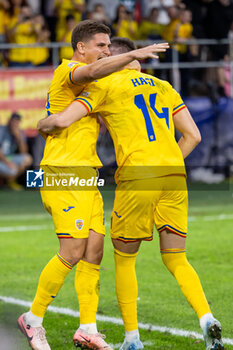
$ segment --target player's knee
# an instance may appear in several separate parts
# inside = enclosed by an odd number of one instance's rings
[[[32,156],[30,154],[26,154],[25,157],[23,164],[24,167],[26,168],[30,166],[32,164],[33,160]]]
[[[91,264],[95,264],[100,265],[101,262],[103,257],[104,252],[104,248],[103,245],[97,245],[99,246],[95,248],[97,249],[93,249],[93,246],[92,249],[86,249],[84,256],[84,260],[90,263]]]
[[[94,264],[100,265],[101,262],[103,257],[103,247],[99,247],[99,249],[97,250],[90,251],[87,250],[85,253],[83,260],[88,262]]]
[[[74,250],[74,251],[69,252],[69,255],[67,259],[70,264],[74,266],[75,265],[83,258],[82,254],[79,252]]]

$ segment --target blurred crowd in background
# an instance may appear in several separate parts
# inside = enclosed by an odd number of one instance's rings
[[[84,19],[94,19],[102,22],[109,26],[113,35],[127,37],[133,40],[165,40],[170,42],[177,41],[176,47],[181,55],[187,55],[187,47],[181,43],[184,39],[197,38],[210,38],[219,39],[233,36],[233,4],[231,0],[105,0],[91,0],[87,1],[83,0],[0,0],[0,42],[24,44],[41,43],[52,41],[69,43],[72,30],[76,23]],[[31,49],[22,49],[22,51],[10,50],[2,62],[12,67],[18,64],[35,65],[47,64],[49,59],[49,52],[45,49],[37,52]],[[226,47],[214,47],[210,54],[217,59],[222,59],[227,53]],[[69,58],[72,53],[68,48],[60,54]],[[198,55],[198,51],[194,47],[189,54],[194,56]]]
[[[63,58],[70,59],[72,55],[72,49],[69,45],[73,28],[80,20],[91,19],[105,23],[110,29],[113,36],[127,37],[137,42],[138,46],[144,46],[147,40],[169,42],[172,49],[160,55],[160,63],[171,63],[173,51],[176,51],[179,62],[189,62],[191,67],[180,70],[180,92],[183,98],[195,96],[202,97],[199,104],[187,101],[191,110],[195,115],[195,107],[199,106],[195,120],[200,122],[205,131],[209,139],[214,140],[213,144],[208,143],[197,157],[197,166],[203,160],[202,166],[216,164],[216,135],[219,136],[219,114],[222,119],[225,113],[228,124],[228,130],[222,132],[226,135],[232,122],[232,100],[226,105],[224,101],[219,103],[221,98],[228,98],[232,96],[230,63],[232,59],[229,45],[225,44],[207,45],[199,45],[196,39],[228,39],[233,43],[233,0],[0,0],[0,44],[38,44],[38,47],[9,48],[0,52],[0,69],[52,66],[52,50],[42,44],[57,42],[68,44],[59,48],[59,61]],[[105,165],[113,164],[115,160],[113,148],[110,137],[102,124],[98,145],[99,152]],[[174,77],[169,69],[160,69],[158,62],[145,61],[151,65],[145,71],[173,83]],[[220,163],[225,166],[229,161],[233,164],[232,154],[233,144],[231,131],[228,136],[229,142],[223,147],[229,153]],[[194,62],[207,62],[209,61],[222,62],[221,66],[212,68],[195,68]],[[32,164],[34,168],[38,167],[41,151],[33,155],[33,148],[36,144],[33,138],[32,151],[29,143],[29,149],[33,157]],[[203,114],[208,113],[207,121],[212,115],[212,126],[206,126],[200,116],[200,110],[204,107]],[[9,161],[12,172],[10,179],[15,179],[22,171],[20,165],[16,176],[16,168]],[[14,117],[9,120],[8,131],[12,133],[11,126],[22,117]],[[3,135],[7,130],[2,127],[0,131],[0,150],[2,154]],[[19,131],[17,139],[14,133],[4,140],[5,144],[10,140],[19,142]],[[43,142],[39,141],[41,146],[35,146],[43,151]],[[215,161],[211,163],[211,155],[215,154]],[[193,40],[192,44],[187,44],[186,40]],[[213,134],[208,136],[211,128]],[[202,173],[199,178],[204,178]]]
[[[86,19],[93,19],[106,24],[110,29],[113,36],[120,36],[143,42],[147,40],[160,41],[168,41],[173,49],[177,51],[179,62],[210,61],[221,61],[225,62],[222,66],[211,73],[216,75],[216,79],[220,96],[230,96],[230,58],[229,45],[187,45],[183,42],[192,39],[228,39],[233,40],[233,0],[227,0],[87,0],[0,0],[0,43],[27,44],[40,44],[52,42],[70,43],[72,30],[79,21]],[[3,50],[0,56],[0,67],[35,67],[46,66],[52,63],[52,51],[43,45],[38,47],[12,48],[8,50]],[[181,82],[182,95],[189,95],[189,82],[191,78],[190,74],[193,74],[197,81],[204,80],[208,72],[202,70],[198,72],[182,69]],[[72,57],[72,49],[69,45],[60,48],[59,59]],[[168,50],[166,54],[161,56],[161,62],[172,62],[172,51]],[[167,73],[161,75],[157,70],[156,75],[171,82],[171,76]],[[154,74],[153,69],[147,72]]]

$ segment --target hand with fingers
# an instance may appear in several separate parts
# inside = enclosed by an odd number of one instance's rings
[[[169,48],[169,44],[167,43],[161,43],[157,44],[153,44],[140,49],[135,50],[134,53],[135,59],[142,60],[148,58],[154,58],[158,59],[159,57],[156,53],[164,52]]]

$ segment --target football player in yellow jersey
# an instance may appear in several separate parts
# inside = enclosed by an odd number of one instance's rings
[[[32,348],[42,350],[50,349],[44,334],[42,323],[44,315],[48,306],[56,296],[63,284],[65,278],[74,266],[78,263],[76,271],[75,284],[79,303],[80,317],[80,327],[74,335],[74,344],[93,349],[111,349],[97,331],[96,322],[96,314],[98,302],[99,268],[103,252],[104,233],[103,204],[100,192],[96,188],[92,191],[81,191],[41,190],[43,204],[53,218],[56,233],[59,239],[60,247],[59,251],[45,267],[41,274],[35,298],[29,312],[20,316],[18,321],[20,328],[27,337]],[[82,90],[87,83],[111,73],[117,70],[136,58],[157,57],[155,51],[164,51],[167,45],[154,45],[115,57],[109,57],[110,31],[105,25],[92,21],[82,21],[74,28],[72,36],[72,43],[74,54],[71,60],[64,60],[56,70],[49,90],[46,107],[48,115],[59,112],[69,105]],[[41,165],[45,173],[61,174],[75,170],[79,178],[96,176],[96,171],[93,167],[102,167],[96,152],[96,145],[99,127],[97,116],[84,118],[78,123],[72,125],[58,135],[47,137],[44,154]]]
[[[89,85],[79,97],[62,113],[39,122],[39,128],[44,132],[53,133],[70,125],[91,112],[99,112],[111,134],[115,147],[118,169],[115,176],[117,187],[112,215],[111,236],[113,240],[116,271],[116,290],[119,304],[126,332],[125,340],[119,350],[142,349],[144,345],[140,342],[137,321],[137,282],[135,270],[136,257],[142,240],[152,240],[153,223],[159,233],[161,254],[163,262],[176,279],[184,295],[197,314],[203,333],[207,350],[220,350],[224,349],[221,339],[221,324],[213,317],[198,276],[187,260],[185,250],[185,242],[187,230],[187,219],[188,201],[184,160],[201,140],[200,134],[188,110],[178,93],[166,82],[132,69],[125,69]],[[111,49],[115,55],[132,49],[130,41],[117,38],[112,41]],[[181,132],[182,136],[177,144],[174,134],[175,128]]]

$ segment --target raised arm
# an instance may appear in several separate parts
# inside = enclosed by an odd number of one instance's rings
[[[142,60],[148,58],[158,58],[158,55],[155,53],[164,52],[169,48],[169,43],[162,43],[160,44],[155,44],[138,49],[122,54],[115,56],[107,57],[88,65],[82,66],[75,70],[72,77],[73,81],[79,84],[89,83],[93,81],[104,77],[116,71],[122,69],[126,65],[134,60]]]
[[[61,130],[68,127],[73,123],[79,120],[88,114],[87,109],[80,103],[75,101],[69,105],[65,110],[60,113],[54,114],[39,121],[37,127],[40,133],[43,134],[53,134],[60,131]]]
[[[187,108],[184,108],[176,114],[173,117],[175,127],[180,133],[181,131],[182,136],[178,142],[178,144],[180,148],[184,158],[186,158],[201,141],[201,135],[198,128],[197,127]]]

